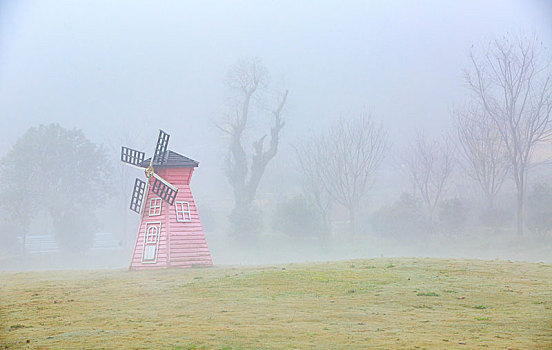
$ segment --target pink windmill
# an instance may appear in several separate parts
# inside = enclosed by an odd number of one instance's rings
[[[146,182],[136,178],[130,205],[130,209],[141,215],[141,220],[131,261],[130,269],[147,269],[175,267],[212,266],[212,261],[199,218],[198,212],[190,188],[190,181],[194,168],[198,166],[198,162],[167,149],[170,135],[160,130],[155,152],[151,158],[145,159],[145,153],[122,146],[121,161],[128,165],[145,170]]]

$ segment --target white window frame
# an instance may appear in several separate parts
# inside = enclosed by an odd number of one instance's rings
[[[143,249],[142,254],[142,258],[141,262],[144,264],[153,264],[157,263],[159,244],[161,232],[161,222],[146,222],[146,225],[144,233]],[[146,250],[151,251],[149,250],[153,249],[154,253],[152,258],[146,258]],[[158,231],[153,235],[149,235],[147,231],[151,228],[154,228]],[[155,239],[151,238],[155,235]]]
[[[160,197],[150,198],[149,214],[150,218],[152,216],[159,216],[161,215],[162,205],[162,201]],[[153,208],[153,212],[152,214],[152,210]],[[158,212],[157,210],[158,208]]]
[[[191,212],[189,202],[183,201],[176,201],[175,204],[176,216],[177,222],[191,222]]]

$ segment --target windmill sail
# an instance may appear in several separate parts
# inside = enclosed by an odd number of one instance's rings
[[[160,176],[155,176],[153,184],[151,191],[156,194],[171,205],[173,205],[178,190],[173,187],[173,188],[170,187],[157,177],[159,177]]]
[[[121,161],[125,163],[137,166],[141,163],[142,163],[145,157],[145,153],[129,148],[123,146],[122,148],[121,155]]]
[[[149,180],[153,177],[154,182],[151,191],[159,196],[163,200],[172,205],[175,200],[178,188],[174,186],[155,173],[154,166],[158,166],[167,163],[169,152],[167,149],[170,135],[159,129],[159,135],[154,153],[149,162],[149,168],[144,163],[145,153],[132,149],[126,147],[122,147],[121,156],[121,160],[128,165],[142,168],[146,168],[146,176]],[[147,183],[139,179],[136,179],[130,205],[130,209],[141,215],[142,203],[148,187]]]
[[[131,199],[130,208],[132,210],[139,214],[141,213],[141,209],[144,197],[146,186],[146,182],[143,181],[137,178],[136,177],[134,188]]]
[[[168,144],[170,136],[170,135],[166,133],[162,130],[159,130],[159,134],[157,143],[155,151],[153,157],[152,161],[154,165],[161,165],[166,162],[166,157]]]

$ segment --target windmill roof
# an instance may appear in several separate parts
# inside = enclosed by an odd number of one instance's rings
[[[161,162],[157,158],[153,164],[154,167],[164,168],[179,167],[198,167],[199,162],[184,156],[180,154],[170,150],[165,152],[163,158],[162,156],[163,161]],[[146,168],[150,165],[151,157],[146,159],[139,164],[140,167]]]

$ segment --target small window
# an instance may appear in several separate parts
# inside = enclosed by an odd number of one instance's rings
[[[157,243],[159,230],[158,226],[154,225],[150,226],[148,226],[146,230],[146,244],[155,244]]]
[[[157,216],[161,215],[161,198],[153,198],[150,200],[149,215],[150,216]]]
[[[188,202],[179,201],[175,202],[176,215],[178,223],[179,222],[190,222],[191,220],[191,215],[189,206],[189,202]]]

